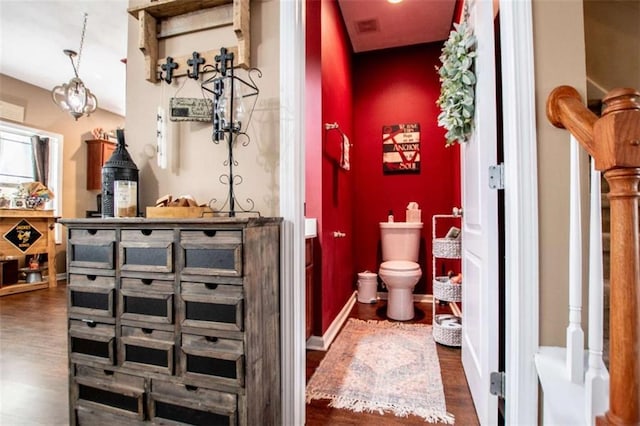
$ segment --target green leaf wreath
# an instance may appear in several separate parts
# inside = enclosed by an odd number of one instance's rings
[[[438,116],[438,125],[447,129],[445,146],[450,146],[457,142],[466,142],[472,131],[474,112],[474,88],[476,81],[476,77],[473,71],[473,65],[475,56],[476,38],[467,24],[465,20],[459,24],[454,24],[454,30],[451,31],[448,39],[444,44],[440,58],[442,65],[436,69],[440,77],[441,87],[441,93],[436,103],[442,111]]]

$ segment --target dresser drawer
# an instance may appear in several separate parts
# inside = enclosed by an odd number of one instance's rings
[[[182,282],[181,309],[184,316],[182,326],[204,327],[238,331],[243,331],[243,296],[242,287],[238,286],[206,283]]]
[[[182,268],[182,274],[228,276],[242,276],[242,230],[188,230],[180,232],[180,243],[183,261]]]
[[[118,345],[118,351],[119,365],[156,372],[168,374],[173,374],[174,368],[174,349],[175,345],[173,332],[140,327],[122,326],[121,331],[121,335]]]
[[[115,365],[115,326],[110,324],[104,324],[88,320],[69,320],[69,337],[70,357],[72,362],[94,362],[106,365]]]
[[[123,320],[130,320],[156,323],[169,324],[173,323],[174,314],[173,311],[173,293],[161,293],[145,292],[122,289],[119,293],[119,303],[118,308],[119,317]]]
[[[185,378],[206,378],[219,383],[240,387],[244,387],[244,354],[243,341],[213,336],[204,336],[189,334],[182,334],[182,341],[180,363],[181,372]]]
[[[69,314],[75,314],[88,316],[107,317],[114,317],[114,304],[115,278],[111,276],[105,276],[69,274],[68,279],[69,309]]]
[[[119,262],[120,270],[125,271],[156,272],[168,273],[173,271],[173,230],[160,230],[142,229],[140,230],[122,230],[119,248],[120,257]]]
[[[141,292],[160,293],[173,293],[174,289],[173,286],[175,282],[152,278],[134,278],[122,277],[120,281],[121,285],[121,289]]]
[[[97,409],[114,414],[140,420],[144,420],[145,378],[107,370],[102,370],[80,365],[76,367],[76,376],[73,382],[72,394],[76,401],[76,407],[83,407],[89,409]]]
[[[115,230],[79,229],[72,229],[69,231],[68,250],[67,254],[70,268],[78,267],[84,268],[114,269],[115,243]]]
[[[157,424],[165,424],[163,420],[185,424],[214,425],[225,425],[234,426],[238,424],[238,406],[237,395],[193,386],[176,384],[152,379],[150,399],[150,420]]]

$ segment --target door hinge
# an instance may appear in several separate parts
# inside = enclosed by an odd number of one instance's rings
[[[489,166],[489,187],[492,189],[496,189],[500,190],[504,189],[504,162],[497,165]]]
[[[499,397],[500,399],[505,397],[505,372],[492,372],[490,375],[490,393]]]

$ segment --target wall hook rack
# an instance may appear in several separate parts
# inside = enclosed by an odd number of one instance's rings
[[[161,74],[161,79],[162,79],[169,84],[171,84],[173,75],[173,70],[178,68],[179,67],[178,63],[174,62],[174,59],[170,56],[166,58],[166,63],[161,66],[162,69],[165,73],[163,78],[162,73]]]
[[[193,69],[193,73],[187,70],[187,77],[197,80],[199,79],[200,71],[200,65],[205,64],[205,59],[200,56],[200,53],[193,51],[191,59],[187,60],[187,65]]]

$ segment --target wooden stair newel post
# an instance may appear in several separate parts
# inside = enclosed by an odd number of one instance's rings
[[[579,94],[573,87],[560,86],[552,91],[547,101],[547,117],[554,126],[568,129],[594,159],[596,168],[603,173],[609,185],[611,239],[610,260],[610,377],[609,411],[595,419],[597,426],[613,425],[620,426],[640,425],[640,248],[639,233],[640,135],[640,92],[633,89],[613,89],[603,100],[603,114],[600,119],[585,107]]]
[[[639,190],[640,176],[640,93],[631,89],[617,89],[608,93],[604,100],[603,115],[594,126],[594,138],[604,174],[610,188],[609,194],[611,218],[610,287],[610,410],[603,416],[597,418],[597,425],[640,425],[640,263],[639,218],[638,213],[640,194]],[[598,168],[598,157],[595,164]]]

